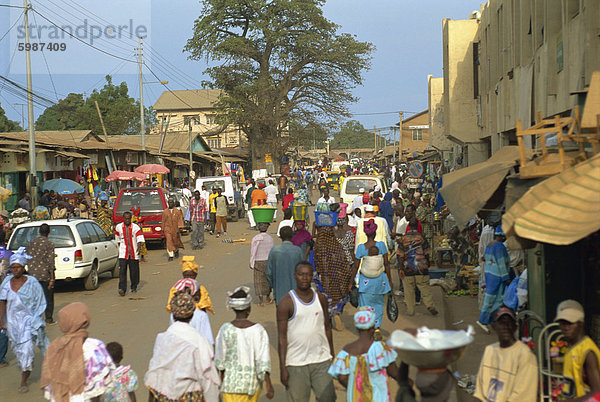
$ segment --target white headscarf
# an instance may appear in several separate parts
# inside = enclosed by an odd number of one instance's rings
[[[235,310],[246,310],[251,305],[252,297],[249,292],[250,292],[250,288],[246,286],[241,286],[232,291],[227,292],[228,297],[227,302],[227,308]],[[240,290],[243,290],[247,294],[247,298],[231,298],[232,295]]]

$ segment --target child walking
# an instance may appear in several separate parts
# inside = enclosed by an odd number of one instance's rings
[[[136,402],[136,397],[135,392],[138,387],[138,379],[136,374],[129,365],[125,366],[120,364],[123,357],[123,350],[122,345],[117,342],[111,342],[106,345],[106,348],[114,363],[117,368],[113,373],[113,387],[111,391],[105,394],[104,401],[121,401],[119,402],[129,401]]]

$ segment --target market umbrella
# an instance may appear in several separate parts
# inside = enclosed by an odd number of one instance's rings
[[[53,191],[58,194],[67,195],[65,194],[84,193],[84,188],[80,184],[72,180],[68,179],[58,178],[60,179],[53,179],[43,182],[41,187],[42,191],[48,190],[49,191]]]
[[[106,177],[105,180],[107,182],[118,180],[133,180],[142,181],[146,180],[146,175],[142,173],[125,171],[119,170],[115,170]]]
[[[135,170],[135,172],[146,174],[154,175],[155,174],[166,174],[170,172],[170,170],[166,167],[162,165],[158,164],[147,164],[139,166]]]
[[[503,216],[503,228],[506,234],[515,233],[520,237],[557,245],[569,245],[595,232],[600,230],[600,167],[600,155],[597,155],[539,183],[529,189]]]

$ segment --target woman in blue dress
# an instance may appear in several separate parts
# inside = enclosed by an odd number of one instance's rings
[[[488,325],[490,322],[490,314],[499,308],[502,304],[506,287],[510,282],[510,259],[506,248],[503,243],[505,235],[500,225],[494,230],[494,240],[485,248],[484,257],[485,294],[481,310],[480,316],[477,323],[486,333],[490,332]]]
[[[376,316],[375,325],[377,338],[379,335],[379,329],[382,323],[384,307],[384,296],[391,291],[391,276],[388,255],[388,249],[386,243],[381,241],[376,242],[375,239],[377,228],[374,218],[364,222],[364,231],[367,238],[366,242],[358,245],[355,254],[356,260],[361,260],[365,257],[369,256],[369,249],[376,247],[378,251],[378,255],[382,255],[384,268],[380,274],[375,277],[366,276],[361,269],[357,275],[358,282],[359,302],[360,307],[370,306],[374,309]]]

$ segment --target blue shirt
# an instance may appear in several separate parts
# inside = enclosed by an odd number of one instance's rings
[[[277,304],[288,292],[296,287],[296,283],[294,275],[296,266],[299,262],[304,261],[304,255],[299,247],[294,245],[289,241],[285,241],[281,244],[273,247],[270,252],[267,263],[266,274],[267,280],[269,284],[273,289],[273,294]]]

